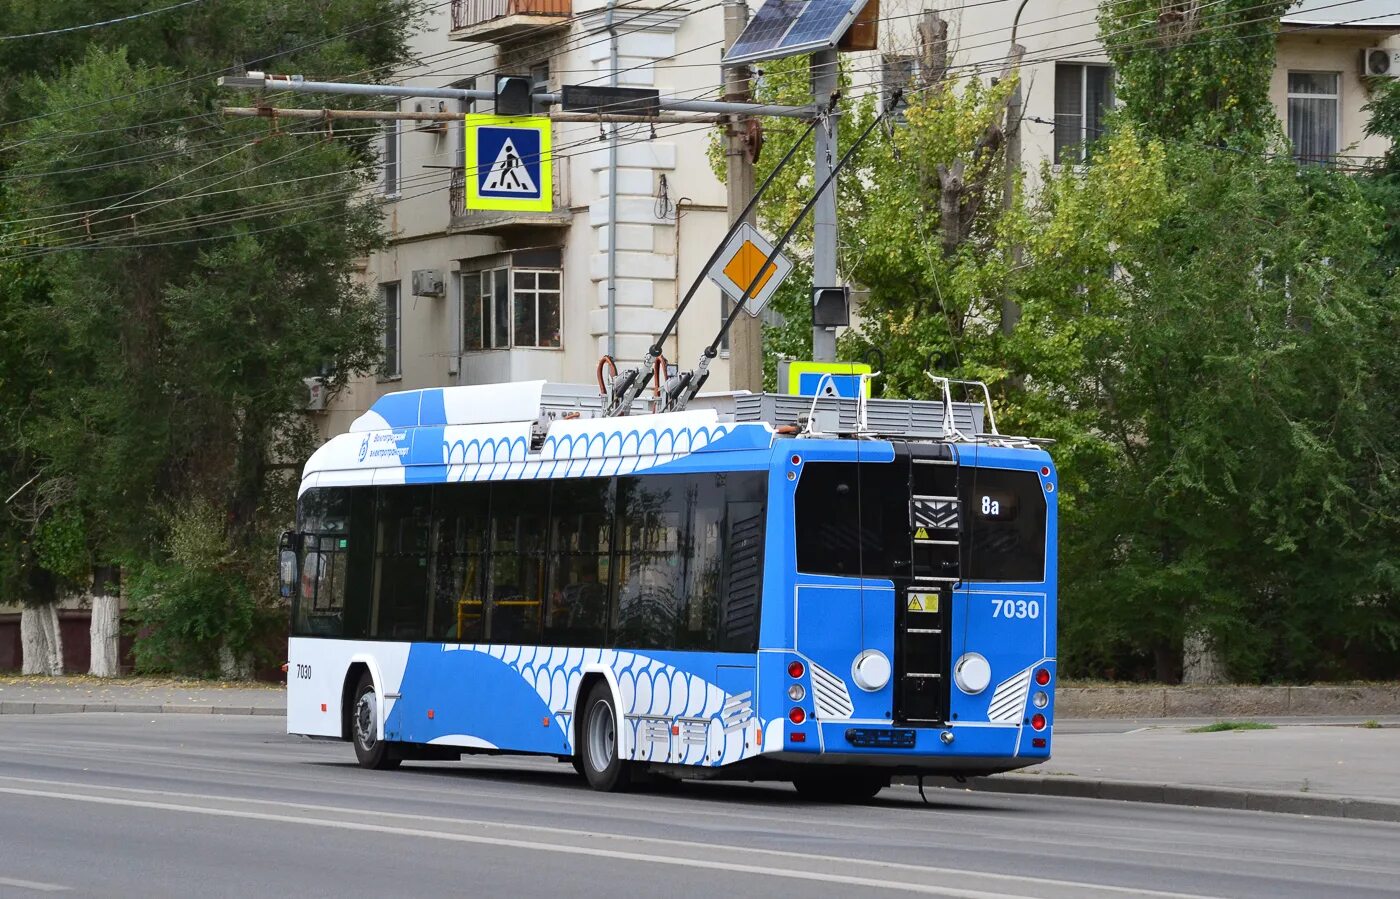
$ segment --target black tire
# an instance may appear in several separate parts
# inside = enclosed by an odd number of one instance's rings
[[[402,760],[390,741],[379,739],[377,732],[377,711],[379,700],[370,673],[364,672],[354,694],[354,703],[350,711],[350,731],[359,765],[366,769],[387,770],[398,768]]]
[[[841,773],[813,773],[794,778],[794,785],[800,797],[806,801],[839,803],[859,803],[869,801],[891,783],[889,775],[873,772],[845,772]]]
[[[620,719],[609,688],[605,682],[597,682],[589,691],[583,705],[583,713],[576,756],[584,777],[593,789],[605,792],[619,792],[627,790],[631,784],[631,765],[620,758]]]

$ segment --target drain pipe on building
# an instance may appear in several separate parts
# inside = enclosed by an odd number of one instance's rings
[[[607,264],[607,311],[608,327],[607,356],[617,358],[617,304],[616,290],[617,262],[618,168],[618,123],[612,123],[610,134],[608,181],[609,192],[607,233],[608,237]],[[619,54],[619,45],[615,19],[617,0],[608,0],[605,25],[610,35],[610,87],[618,86]]]

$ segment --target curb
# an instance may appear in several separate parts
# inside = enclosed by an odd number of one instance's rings
[[[256,716],[285,716],[285,709],[272,707],[188,705],[176,704],[106,703],[30,702],[0,701],[0,715],[65,714],[83,713],[200,714]]]
[[[1104,780],[1057,775],[1011,775],[994,777],[972,778],[961,784],[946,777],[928,777],[926,782],[939,788],[1026,795],[1040,795],[1292,814],[1400,823],[1400,802],[1286,792],[1152,782]],[[909,775],[895,778],[897,784],[917,785],[917,779]]]

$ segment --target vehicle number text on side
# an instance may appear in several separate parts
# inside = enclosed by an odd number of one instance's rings
[[[1039,618],[1040,612],[1040,601],[1033,599],[1029,600],[1019,599],[1015,600],[1007,599],[992,599],[993,609],[993,617],[1029,619]]]

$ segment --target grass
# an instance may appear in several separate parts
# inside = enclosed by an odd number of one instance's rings
[[[1367,729],[1378,729],[1384,726],[1378,721],[1374,719],[1369,719],[1361,724],[1360,727]]]
[[[1219,721],[1211,724],[1188,729],[1188,733],[1214,733],[1230,731],[1265,730],[1275,729],[1276,725],[1254,721]]]

